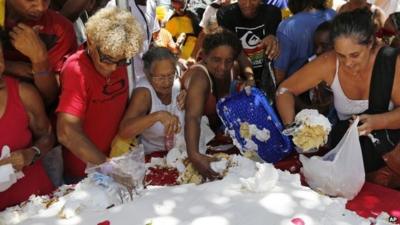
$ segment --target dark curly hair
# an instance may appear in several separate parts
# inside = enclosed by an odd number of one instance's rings
[[[219,28],[214,32],[206,35],[204,39],[202,47],[203,51],[205,54],[209,54],[212,50],[220,46],[225,45],[232,47],[234,51],[234,59],[236,59],[240,53],[242,49],[241,43],[240,41],[235,34],[230,31],[225,29]]]

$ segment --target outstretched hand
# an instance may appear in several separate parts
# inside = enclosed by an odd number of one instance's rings
[[[178,116],[174,115],[167,111],[161,111],[157,112],[159,120],[164,126],[166,136],[167,135],[171,135],[180,132],[181,126]]]
[[[258,46],[258,47],[262,47],[265,48],[265,54],[267,58],[271,60],[275,59],[279,56],[280,52],[279,46],[277,38],[273,35],[269,35],[265,37]]]
[[[200,154],[196,154],[196,155],[191,157],[189,156],[190,161],[192,162],[194,167],[195,167],[202,176],[211,180],[217,179],[221,176],[213,170],[212,169],[210,165],[211,162],[216,161],[216,159],[210,157],[205,155]]]
[[[372,131],[376,129],[378,121],[377,121],[375,115],[363,114],[359,116],[360,122],[361,125],[358,127],[359,135],[362,136],[368,136]],[[355,119],[354,117],[353,115],[353,119]]]

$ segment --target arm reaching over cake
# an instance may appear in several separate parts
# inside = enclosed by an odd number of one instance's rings
[[[390,158],[395,159],[398,154],[397,146],[400,140],[399,99],[400,94],[398,90],[400,63],[400,57],[395,49],[376,43],[375,38],[375,26],[371,18],[372,14],[367,10],[357,10],[340,14],[333,20],[330,36],[333,43],[333,51],[322,54],[299,70],[281,84],[277,92],[276,102],[279,113],[284,123],[288,124],[292,123],[295,114],[294,107],[294,95],[298,95],[323,81],[331,88],[334,98],[334,105],[339,119],[333,127],[330,137],[331,148],[340,143],[349,126],[349,120],[354,115],[360,115],[361,124],[358,128],[360,135],[369,137],[359,137],[367,181],[396,188],[400,187],[400,179],[396,178],[396,174],[400,174],[400,171],[387,173],[388,167],[395,171],[399,163],[392,164]],[[393,109],[388,106],[393,105]]]
[[[192,66],[183,76],[184,87],[187,89],[185,123],[185,138],[187,145],[188,156],[196,169],[204,176],[208,178],[216,178],[220,176],[210,168],[210,162],[213,161],[210,157],[203,155],[199,152],[200,126],[202,116],[206,115],[210,122],[211,127],[215,130],[219,129],[219,119],[216,112],[216,103],[219,99],[229,95],[229,89],[231,82],[231,70],[234,63],[241,51],[241,46],[240,42],[234,34],[226,30],[221,30],[211,34],[207,34],[203,42],[202,51],[203,56],[201,61],[197,64]]]
[[[187,88],[188,91],[185,106],[186,106],[185,121],[185,138],[187,145],[188,158],[192,162],[194,166],[200,173],[202,175],[208,178],[213,178],[219,175],[213,171],[210,166],[210,162],[213,161],[212,158],[205,155],[203,155],[199,152],[200,124],[201,118],[203,114],[204,110],[204,105],[206,101],[206,97],[211,90],[210,83],[206,75],[202,69],[198,68],[193,68],[188,71],[186,76],[191,76],[187,83],[188,87]]]

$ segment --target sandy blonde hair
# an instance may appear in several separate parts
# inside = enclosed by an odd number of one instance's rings
[[[131,58],[142,50],[143,36],[143,32],[139,24],[130,12],[114,7],[101,9],[88,19],[87,23],[85,25],[88,39],[99,48],[101,52],[115,58],[120,57]]]

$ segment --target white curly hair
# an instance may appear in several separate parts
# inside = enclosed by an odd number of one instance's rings
[[[143,32],[139,24],[130,12],[116,7],[110,7],[101,9],[88,19],[86,25],[85,23],[87,38],[99,48],[101,52],[115,58],[120,57],[131,58],[142,50],[143,36]]]

